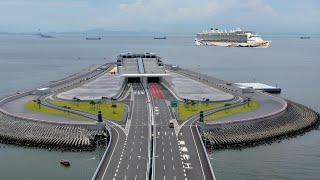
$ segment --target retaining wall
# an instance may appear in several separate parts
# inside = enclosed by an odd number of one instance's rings
[[[279,138],[286,137],[301,133],[306,131],[313,127],[317,126],[319,122],[319,114],[307,107],[300,104],[288,101],[288,106],[286,110],[273,116],[257,119],[250,121],[241,121],[230,123],[220,124],[204,125],[200,125],[199,128],[201,132],[202,138],[208,149],[240,148],[246,146],[252,146],[258,144],[272,141]]]

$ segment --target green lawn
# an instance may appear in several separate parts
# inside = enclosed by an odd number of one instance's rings
[[[223,106],[229,103],[214,103],[208,104],[202,103],[198,103],[194,105],[182,103],[179,103],[177,108],[178,112],[179,119],[184,121],[197,114],[201,111],[207,111],[209,110],[218,108]]]
[[[205,121],[209,121],[218,119],[242,113],[250,112],[256,110],[260,107],[259,103],[256,101],[251,101],[249,105],[248,103],[237,107],[226,110],[220,111],[218,112],[205,117]]]
[[[116,103],[117,107],[113,108],[112,109],[112,105],[109,103],[104,103],[93,105],[95,106],[92,105],[88,102],[78,102],[80,103],[66,101],[56,100],[50,100],[50,103],[60,107],[64,107],[67,106],[71,108],[72,109],[77,110],[88,113],[97,115],[99,110],[100,112],[101,110],[103,118],[115,121],[122,121],[124,117],[125,107],[126,106],[122,103]]]
[[[46,107],[42,105],[41,104],[40,109],[38,105],[38,104],[32,101],[29,101],[24,105],[25,107],[28,111],[40,113],[46,115],[50,115],[63,117],[72,119],[82,121],[93,121],[89,119],[81,116],[70,113],[65,112],[61,111]]]

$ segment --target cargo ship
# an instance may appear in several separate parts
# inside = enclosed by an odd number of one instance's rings
[[[100,37],[86,37],[86,40],[99,40],[103,39],[99,36]]]
[[[155,37],[152,39],[160,40],[164,40],[168,38],[165,36],[161,37]]]
[[[244,31],[239,28],[234,30],[228,31],[222,31],[216,28],[211,28],[210,31],[205,31],[197,34],[195,41],[196,46],[197,45],[210,45],[214,46],[231,47],[249,47],[262,48],[266,48],[270,46],[271,41],[267,41],[262,39],[259,35],[254,32],[250,31]]]

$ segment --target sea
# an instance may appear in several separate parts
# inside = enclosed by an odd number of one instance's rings
[[[167,40],[155,40],[150,36],[103,37],[102,40],[85,40],[85,37],[77,35],[61,35],[54,38],[41,38],[31,35],[0,35],[0,96],[4,96],[15,92],[40,86],[54,80],[60,79],[96,64],[102,64],[106,62],[114,62],[118,54],[125,52],[140,53],[149,52],[158,54],[165,63],[172,64],[234,82],[258,82],[283,88],[281,96],[308,106],[319,112],[320,108],[320,38],[311,36],[311,39],[300,39],[298,35],[267,35],[263,38],[272,41],[270,48],[230,48],[194,45],[194,36],[167,36]],[[210,155],[210,160],[217,180],[305,180],[320,179],[320,130],[316,129],[302,135],[269,145],[265,145],[237,150],[219,150]],[[92,152],[71,152],[51,151],[44,149],[20,147],[12,145],[0,144],[0,179],[7,180],[15,179],[38,180],[44,179],[48,180],[65,179],[72,180],[91,179],[94,172],[103,154],[103,149],[99,148]],[[59,164],[59,159],[69,159],[72,166],[65,168]]]

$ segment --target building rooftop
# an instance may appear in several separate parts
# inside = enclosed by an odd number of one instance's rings
[[[118,57],[117,61],[118,71],[121,76],[165,76],[166,74],[161,58],[156,55],[151,53],[139,54],[125,53],[127,54],[120,54]]]

